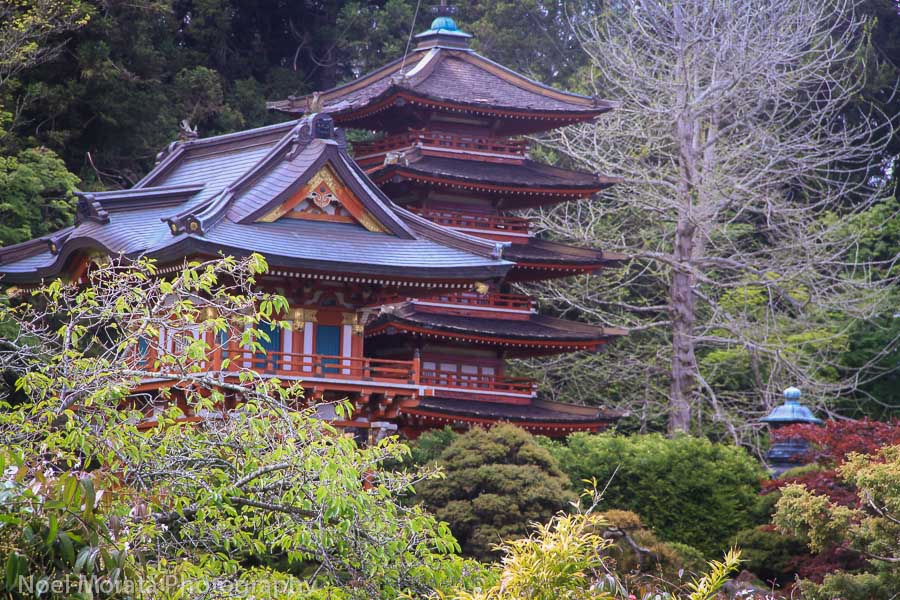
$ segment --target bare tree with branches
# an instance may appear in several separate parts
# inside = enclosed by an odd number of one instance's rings
[[[598,320],[627,321],[638,333],[663,342],[623,367],[613,355],[602,358],[639,381],[656,374],[668,382],[663,391],[649,391],[665,407],[670,432],[689,431],[698,409],[705,406],[737,441],[743,441],[742,425],[764,408],[772,390],[788,382],[814,389],[821,398],[848,392],[873,373],[840,371],[834,362],[853,327],[886,312],[890,298],[890,268],[898,257],[864,260],[858,256],[866,211],[884,201],[893,163],[884,152],[893,131],[891,118],[857,103],[865,82],[866,20],[859,14],[856,0],[749,0],[741,2],[726,0],[623,0],[597,19],[575,23],[591,62],[592,85],[599,94],[620,100],[622,106],[597,121],[562,130],[550,138],[549,145],[594,171],[623,176],[606,202],[582,203],[541,213],[542,226],[554,234],[628,252],[634,259],[611,289],[595,278],[549,286],[549,297],[565,310],[577,310]],[[737,390],[716,383],[739,363],[749,383]]]

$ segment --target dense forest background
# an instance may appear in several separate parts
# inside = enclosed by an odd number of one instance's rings
[[[285,117],[266,112],[265,101],[330,88],[403,54],[411,32],[426,30],[433,16],[430,3],[411,0],[361,1],[207,0],[162,0],[135,2],[113,0],[89,2],[91,17],[86,26],[65,36],[63,50],[55,60],[30,70],[3,87],[3,104],[11,114],[2,150],[12,154],[29,147],[45,146],[60,155],[85,188],[129,186],[152,165],[156,154],[178,134],[178,122],[187,118],[204,136],[265,124]],[[524,2],[498,1],[460,2],[457,19],[466,30],[475,34],[475,48],[494,59],[544,82],[578,87],[576,75],[588,62],[566,24],[567,13],[576,6],[530,0]],[[597,2],[582,2],[579,11],[598,10]]]
[[[412,0],[361,1],[213,0],[88,1],[82,4],[88,22],[50,40],[56,51],[51,59],[3,78],[0,93],[0,245],[16,243],[63,226],[73,217],[72,189],[109,189],[132,186],[153,164],[157,153],[178,136],[180,121],[187,120],[204,136],[267,124],[285,118],[266,110],[265,101],[327,88],[351,79],[404,53],[412,34],[426,29],[433,16],[431,3]],[[599,15],[609,7],[600,1],[475,0],[458,3],[456,18],[462,28],[476,35],[472,44],[482,54],[540,81],[580,92],[593,93],[591,65],[570,25],[571,19]],[[608,402],[634,409],[632,420],[622,424],[646,431],[665,428],[664,411],[639,402],[647,389],[614,373],[627,371],[645,382],[653,382],[637,370],[620,368],[628,361],[645,366],[666,338],[638,333],[602,357],[603,371],[593,357],[568,357],[545,366],[544,390],[566,400]],[[860,385],[840,398],[819,397],[835,415],[882,417],[896,415],[900,400],[896,350],[883,353],[900,332],[896,315],[884,314],[878,327],[862,327],[847,340],[839,361],[849,370],[872,362],[881,376],[860,378]],[[858,105],[875,105],[891,116],[900,112],[900,98],[895,89],[900,73],[900,18],[896,1],[868,0],[861,7],[872,19],[867,57],[861,57],[871,73]],[[864,225],[871,230],[864,254],[893,256],[900,241],[900,224],[893,204],[883,204]],[[742,370],[729,363],[714,366],[724,373],[714,382],[724,390],[750,388]],[[571,304],[557,302],[546,307],[579,319]],[[900,139],[894,139],[884,160],[889,164],[900,149]],[[536,150],[544,160],[568,161],[551,150]],[[597,373],[594,378],[569,377],[574,372]]]

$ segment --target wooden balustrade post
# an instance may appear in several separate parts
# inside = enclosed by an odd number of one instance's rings
[[[412,383],[419,385],[421,378],[421,358],[420,351],[417,347],[414,351],[413,362]]]
[[[209,371],[214,372],[220,371],[223,358],[221,345],[217,343],[215,329],[208,334],[211,336],[212,342],[210,345],[213,349]]]
[[[228,337],[226,344],[227,353],[227,357],[230,361],[229,365],[229,369],[231,369],[236,360],[239,351],[239,347],[234,337],[230,331]]]

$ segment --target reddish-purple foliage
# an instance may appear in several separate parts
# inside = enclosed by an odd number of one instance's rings
[[[803,476],[784,478],[763,483],[763,494],[793,483],[804,484],[811,490],[829,497],[832,502],[847,506],[854,506],[858,504],[858,498],[854,490],[838,479],[836,471],[850,453],[872,454],[882,446],[900,444],[900,421],[880,422],[866,419],[858,420],[827,421],[822,425],[802,424],[792,425],[777,429],[772,434],[773,441],[778,440],[802,438],[810,443],[810,453],[804,458],[809,462],[815,462],[822,466],[824,470],[808,473]]]
[[[772,432],[772,440],[779,440],[801,438],[806,440],[811,444],[810,460],[826,466],[837,466],[852,452],[870,454],[875,452],[884,445],[900,444],[900,421],[896,420],[885,422],[865,420],[830,420],[821,425],[805,424],[791,425],[777,429]]]
[[[805,460],[818,463],[823,469],[799,476],[766,481],[762,485],[762,495],[794,483],[802,484],[814,492],[825,495],[835,504],[854,507],[859,506],[860,500],[855,490],[840,479],[837,474],[837,469],[851,453],[873,454],[883,446],[900,444],[900,421],[881,422],[866,420],[828,421],[822,425],[807,424],[786,426],[772,432],[772,441],[801,438],[809,442],[810,450]],[[865,561],[857,552],[838,546],[817,554],[796,557],[794,567],[799,577],[819,582],[829,573],[839,570],[850,571],[864,567]]]
[[[847,571],[853,571],[863,568],[866,563],[858,553],[843,547],[837,546],[824,551],[816,555],[796,557],[793,563],[797,573],[802,579],[808,579],[817,583],[821,583],[826,575],[838,570]]]

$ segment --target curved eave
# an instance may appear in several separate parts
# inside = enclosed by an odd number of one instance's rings
[[[385,315],[366,328],[365,337],[372,338],[382,335],[393,335],[387,332],[392,328],[398,333],[412,336],[490,346],[539,351],[550,353],[580,351],[578,350],[596,351],[612,339],[628,334],[625,329],[596,327],[590,332],[585,332],[578,336],[562,334],[537,336],[514,332],[516,325],[523,322],[515,320],[508,321],[513,331],[506,333],[492,332],[478,329],[478,318],[473,318],[471,328],[457,327],[415,322],[396,315]],[[500,315],[496,320],[505,320]]]
[[[481,266],[422,267],[415,265],[376,265],[291,257],[262,252],[273,271],[277,268],[306,273],[311,277],[348,281],[354,278],[365,277],[374,282],[389,277],[392,282],[427,283],[449,282],[468,285],[478,281],[501,279],[513,265],[509,262],[500,260]],[[128,254],[118,253],[92,238],[68,239],[63,249],[51,263],[29,271],[4,271],[0,264],[0,284],[38,284],[45,279],[59,277],[70,257],[81,250],[133,259],[144,257],[153,259],[160,263],[179,262],[190,256],[233,256],[238,258],[249,256],[253,251],[247,249],[219,244],[192,235],[180,234],[165,245],[155,249]]]
[[[528,203],[518,198],[538,199],[537,205],[589,197],[616,183],[613,179],[606,181],[601,180],[589,185],[533,185],[525,186],[511,182],[474,180],[446,175],[429,174],[407,166],[399,165],[388,165],[370,173],[370,177],[381,186],[394,181],[406,181],[436,187],[442,187],[474,192],[511,196],[511,204]]]
[[[73,257],[80,254],[87,255],[95,253],[115,256],[120,254],[113,251],[99,241],[89,237],[76,237],[67,239],[58,253],[54,254],[53,261],[30,270],[4,270],[4,264],[0,263],[0,284],[12,284],[39,285],[45,280],[59,278],[65,267]],[[32,244],[43,241],[43,237],[24,244]]]
[[[300,258],[260,252],[266,259],[270,266],[307,272],[332,278],[360,275],[380,277],[390,277],[396,280],[412,281],[417,280],[471,282],[500,278],[511,268],[512,264],[506,261],[499,261],[481,266],[422,267],[414,264],[406,265],[382,265],[363,263],[351,263],[318,259]],[[185,236],[183,240],[152,253],[152,257],[162,261],[169,259],[176,259],[192,254],[220,255],[221,254],[239,257],[246,256],[254,252],[248,249],[217,244],[195,236]]]
[[[487,415],[479,417],[436,410],[409,408],[401,408],[399,414],[413,416],[433,420],[435,424],[442,424],[451,425],[459,423],[480,426],[489,426],[501,423],[514,423],[529,431],[542,432],[549,430],[563,431],[567,433],[582,431],[597,431],[607,428],[616,421],[618,417],[585,421],[551,421],[513,418],[500,416],[494,417]]]
[[[424,426],[442,422],[449,424],[491,425],[502,422],[510,422],[535,431],[550,430],[566,432],[604,429],[625,415],[623,412],[552,402],[536,399],[529,404],[514,406],[498,402],[487,402],[454,398],[427,397],[419,400],[415,405],[405,406],[400,409],[400,415],[410,417]]]
[[[391,108],[398,104],[404,105],[408,103],[429,109],[506,119],[514,119],[532,121],[553,121],[555,127],[591,120],[611,110],[612,106],[574,108],[570,110],[514,108],[485,103],[452,101],[413,91],[394,85],[362,106],[336,104],[332,107],[325,107],[324,110],[332,115],[338,124],[347,124],[362,120]]]

